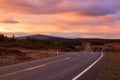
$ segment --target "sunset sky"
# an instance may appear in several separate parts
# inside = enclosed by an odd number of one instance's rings
[[[10,36],[10,35],[14,34],[17,36],[29,35],[34,34],[44,34],[56,36],[72,38],[114,38],[112,39],[119,38],[120,40],[120,0],[0,0],[0,33],[3,34]]]

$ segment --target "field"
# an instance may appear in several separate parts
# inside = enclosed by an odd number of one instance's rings
[[[106,55],[107,53],[107,59],[105,64],[103,68],[100,72],[97,80],[120,80],[120,45],[120,40],[102,39],[52,39],[42,40],[30,38],[22,39],[18,39],[14,37],[10,38],[3,35],[0,35],[0,66],[5,66],[14,64],[24,62],[29,61],[46,58],[56,56],[57,49],[58,50],[63,52],[66,51],[64,52],[84,51],[85,49],[85,45],[83,45],[87,42],[89,42],[91,43],[91,47],[93,51],[101,52],[102,50]]]
[[[115,54],[112,53],[110,54],[108,54],[106,62],[103,68],[100,72],[97,80],[120,80],[120,53],[113,53]]]
[[[5,66],[14,64],[23,62],[35,60],[40,59],[51,57],[56,56],[56,54],[52,52],[50,53],[48,53],[44,51],[37,50],[33,50],[18,48],[5,48],[1,47],[3,48],[0,47],[0,66]]]

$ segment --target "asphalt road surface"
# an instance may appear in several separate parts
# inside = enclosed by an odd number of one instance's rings
[[[104,55],[102,52],[96,53],[87,53],[73,52],[69,52],[71,53],[66,53],[62,55],[54,57],[44,59],[28,62],[17,64],[9,66],[4,67],[0,67],[0,80],[95,80],[98,73],[105,60],[105,56]]]

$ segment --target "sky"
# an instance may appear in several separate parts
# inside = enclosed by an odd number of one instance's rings
[[[120,4],[119,6],[120,0],[0,0],[0,34],[4,34],[8,36],[15,34],[15,36],[23,36],[35,34],[41,34],[57,36],[61,37],[74,38],[105,38],[116,39],[120,39]]]

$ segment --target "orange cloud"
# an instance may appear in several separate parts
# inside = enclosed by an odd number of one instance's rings
[[[13,33],[21,35],[26,34],[49,34],[61,36],[65,36],[64,37],[69,35],[69,37],[98,37],[102,38],[107,37],[108,33],[109,34],[113,36],[108,36],[108,38],[118,38],[120,33],[120,13],[118,9],[116,11],[116,6],[119,1],[114,1],[114,3],[113,8],[109,5],[107,6],[105,5],[106,3],[113,4],[112,1],[113,2],[112,0],[106,1],[100,2],[102,1],[96,1],[92,0],[91,2],[88,0],[83,1],[83,0],[38,0],[28,0],[0,0],[0,9],[1,7],[0,16],[0,32],[3,33]]]

